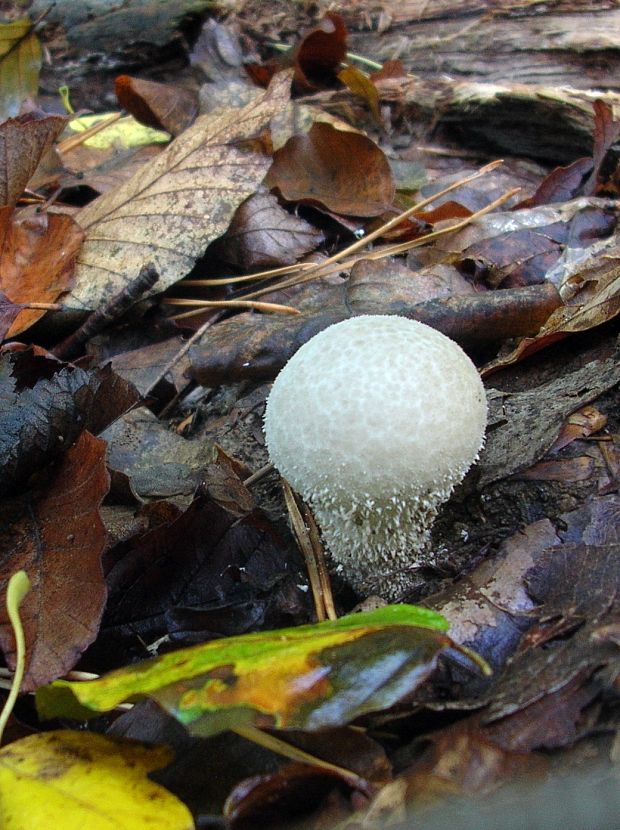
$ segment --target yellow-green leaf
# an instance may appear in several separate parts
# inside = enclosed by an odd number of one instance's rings
[[[164,747],[148,747],[137,743],[113,739],[96,734],[64,730],[33,735],[13,743],[0,751],[0,826],[4,830],[50,830],[55,827],[64,830],[153,830],[160,827],[169,830],[189,830],[195,826],[186,806],[167,790],[147,778],[147,774],[170,763],[172,753]]]
[[[412,692],[429,676],[441,651],[453,643],[444,633],[448,625],[445,619],[434,612],[408,605],[394,605],[317,624],[240,636],[214,641],[175,652],[112,672],[97,680],[85,682],[58,681],[37,691],[37,706],[42,717],[68,716],[81,718],[112,709],[123,702],[146,695],[155,699],[194,734],[207,735],[244,726],[314,729],[344,724],[365,713],[385,709]]]
[[[167,143],[170,139],[170,135],[162,130],[157,130],[140,123],[132,116],[125,116],[86,139],[82,142],[87,146],[103,149],[113,147],[129,149],[156,143]],[[78,134],[85,131],[98,124],[110,119],[111,113],[81,116],[72,119],[67,126],[68,133]]]
[[[29,97],[35,98],[38,88],[42,53],[40,43],[32,27],[31,21],[27,18],[0,25],[0,121],[17,115],[24,100]]]

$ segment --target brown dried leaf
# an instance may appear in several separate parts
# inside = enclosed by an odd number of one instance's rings
[[[227,232],[217,244],[217,253],[222,259],[245,270],[274,267],[291,264],[295,262],[305,254],[315,249],[324,240],[324,235],[302,218],[286,211],[273,194],[262,191],[251,196],[238,208]]]
[[[22,306],[13,302],[7,297],[5,293],[0,290],[0,343],[4,340],[15,319],[22,310]]]
[[[0,208],[0,288],[14,303],[53,303],[70,287],[75,263],[84,237],[84,232],[70,216],[37,211],[30,207],[13,214],[11,207]],[[23,309],[15,319],[8,332],[7,337],[15,337],[30,327],[47,312],[40,309]]]
[[[176,137],[194,122],[198,111],[198,95],[192,91],[176,85],[159,83],[124,75],[115,78],[115,92],[121,106],[142,123],[155,129],[163,129]]]
[[[586,263],[582,263],[578,272],[572,280],[574,289],[579,291],[573,299],[574,304],[562,306],[553,311],[535,336],[524,338],[513,351],[488,363],[483,370],[483,377],[488,376],[499,369],[517,362],[562,339],[571,334],[589,330],[614,318],[620,313],[620,251],[617,247],[601,256],[594,256]]]
[[[487,441],[477,465],[477,473],[480,487],[526,469],[542,459],[555,442],[567,417],[581,406],[594,400],[620,382],[620,365],[613,359],[592,361],[582,368],[538,386],[532,390],[510,394],[491,389],[489,393],[489,427],[487,431]],[[541,412],[545,412],[545,417],[541,419]]]
[[[586,480],[591,477],[595,470],[594,460],[586,455],[575,458],[542,461],[517,474],[517,478],[528,480],[555,481],[570,482]]]
[[[160,291],[175,283],[189,271],[208,244],[224,232],[239,204],[256,190],[267,169],[268,159],[259,153],[241,150],[234,146],[236,141],[254,136],[275,115],[285,107],[289,96],[290,74],[280,73],[266,92],[255,102],[240,110],[232,109],[216,117],[202,116],[153,161],[145,165],[124,185],[101,196],[77,214],[76,219],[86,231],[86,238],[77,262],[75,286],[67,297],[67,304],[95,308],[116,294],[135,278],[146,263],[152,262],[161,276],[155,290]]]
[[[0,359],[0,494],[12,492],[36,471],[54,459],[77,438],[84,426],[84,419],[94,397],[95,378],[82,369],[62,363],[52,358],[34,354],[31,349],[2,355]]]
[[[451,623],[450,633],[455,642],[468,645],[478,651],[496,670],[505,663],[515,650],[525,627],[534,623],[531,615],[535,604],[525,591],[523,583],[525,575],[534,565],[540,552],[559,543],[559,539],[551,522],[546,518],[524,528],[501,544],[495,556],[484,561],[470,573],[445,590],[428,598],[426,602],[429,607],[445,616]]]
[[[128,412],[114,422],[102,435],[109,444],[108,457],[111,470],[123,472],[128,476],[135,491],[139,496],[159,498],[182,494],[189,495],[196,489],[204,474],[205,469],[212,459],[212,448],[203,442],[186,440],[172,431],[145,406]]]
[[[121,544],[107,554],[107,579],[110,595],[97,647],[107,667],[118,666],[137,648],[141,654],[143,647],[135,640],[138,634],[147,643],[167,634],[180,644],[202,642],[215,636],[232,635],[308,619],[307,598],[299,587],[299,563],[285,545],[274,528],[254,507],[251,495],[246,491],[244,504],[240,503],[241,483],[237,482],[226,500],[224,494],[225,482],[220,480],[219,503],[209,495],[199,495],[185,512]]]
[[[315,123],[308,134],[294,136],[279,150],[274,154],[274,160],[266,179],[268,186],[279,190],[285,200],[317,204],[337,213],[366,217],[380,215],[391,206],[395,191],[393,178],[389,164],[383,152],[368,138],[357,133],[340,131],[325,123]]]
[[[62,675],[72,668],[83,651],[96,638],[106,598],[101,559],[106,540],[106,533],[99,514],[99,507],[108,490],[109,480],[105,463],[105,443],[85,432],[66,454],[41,492],[3,502],[0,538],[3,554],[0,576],[0,592],[4,595],[8,579],[16,570],[25,569],[33,586],[20,608],[26,639],[26,671],[22,691],[30,691]],[[10,666],[14,667],[15,649],[13,632],[3,603],[0,609],[0,643]]]
[[[575,197],[582,189],[585,177],[589,174],[592,169],[593,163],[591,158],[585,157],[576,160],[569,165],[557,167],[548,174],[531,197],[522,201],[515,205],[514,209],[530,208],[542,205],[567,201]]]
[[[0,127],[0,205],[14,206],[17,202],[40,162],[64,127],[68,120],[65,116],[28,113],[3,122]]]
[[[568,419],[556,441],[551,449],[552,452],[557,452],[577,439],[589,437],[604,428],[607,423],[607,415],[601,412],[595,406],[587,405],[577,412],[573,413]]]
[[[594,116],[594,133],[593,166],[592,174],[584,189],[585,194],[604,192],[606,183],[602,180],[602,169],[607,153],[620,136],[620,121],[614,120],[612,107],[602,99],[598,99],[593,102]]]
[[[339,14],[329,11],[316,26],[304,34],[302,40],[294,50],[292,55],[295,67],[295,81],[297,86],[307,90],[312,90],[330,83],[335,79],[337,68],[345,57],[347,48],[347,31],[343,17]]]

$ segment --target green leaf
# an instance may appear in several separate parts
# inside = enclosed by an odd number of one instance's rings
[[[244,726],[315,729],[344,724],[365,713],[388,708],[422,684],[432,670],[441,651],[454,644],[443,632],[449,627],[445,619],[432,611],[408,605],[394,605],[317,624],[227,638],[175,652],[112,672],[98,680],[83,682],[58,681],[37,691],[37,707],[42,718],[62,716],[82,719],[142,696],[150,696],[195,734],[207,735]]]
[[[42,52],[39,40],[34,31],[30,20],[26,18],[8,23],[0,24],[0,120],[15,116],[19,113],[22,103],[29,97],[33,98],[37,95],[42,57]]]

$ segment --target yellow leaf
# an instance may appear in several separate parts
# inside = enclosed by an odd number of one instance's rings
[[[126,116],[105,128],[91,137],[84,140],[84,145],[100,149],[106,149],[112,147],[127,149],[144,146],[155,143],[167,143],[170,139],[170,135],[164,131],[151,128],[140,123],[132,116]],[[110,118],[110,113],[103,114],[83,116],[72,119],[66,127],[76,135]]]
[[[257,189],[272,161],[266,155],[238,148],[239,141],[255,137],[289,101],[290,74],[280,73],[261,97],[242,109],[230,109],[216,116],[206,115],[199,118],[161,153],[138,170],[131,179],[118,188],[102,195],[76,215],[76,220],[86,231],[86,238],[77,262],[74,287],[66,297],[67,306],[97,308],[128,285],[147,262],[152,262],[161,276],[154,290],[163,291],[188,273],[210,242],[225,232],[238,206]]]
[[[93,733],[65,731],[35,734],[9,745],[0,751],[0,826],[5,830],[116,830],[190,830],[194,825],[190,812],[178,799],[162,787],[147,778],[147,773],[165,766],[171,759],[171,751],[162,747],[150,747],[127,741],[115,740]]]
[[[40,43],[32,27],[32,23],[27,18],[0,25],[0,121],[17,115],[24,100],[29,97],[33,97],[37,94],[42,54]]]

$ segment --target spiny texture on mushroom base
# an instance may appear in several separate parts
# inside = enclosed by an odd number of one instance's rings
[[[424,550],[436,512],[475,460],[483,443],[486,420],[486,400],[477,369],[458,345],[434,329],[402,317],[369,315],[352,318],[327,328],[304,345],[279,373],[269,397],[265,418],[265,434],[271,460],[279,471],[312,507],[331,556],[347,580],[362,594],[377,593],[390,600],[400,597],[411,583],[411,571],[426,559]]]

